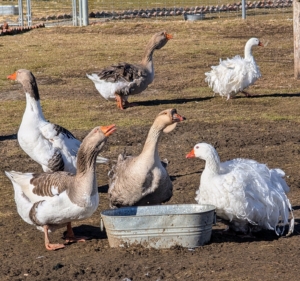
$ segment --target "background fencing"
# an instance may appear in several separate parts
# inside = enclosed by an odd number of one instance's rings
[[[173,0],[158,1],[136,0],[127,1],[117,0],[88,0],[89,22],[95,22],[103,20],[121,20],[139,18],[149,18],[165,20],[176,18],[182,20],[185,14],[204,13],[206,18],[212,18],[214,17],[223,18],[242,17],[242,3],[229,0],[205,0],[199,1],[183,0],[179,1]],[[32,24],[43,22],[47,25],[56,24],[65,24],[72,25],[72,0],[31,0]],[[292,0],[275,0],[273,1],[246,1],[247,16],[252,16],[264,14],[274,14],[275,19],[277,13],[292,13]],[[18,14],[14,15],[1,15],[1,7],[8,6],[18,6],[18,0],[0,0],[0,23],[6,21],[12,24],[18,24],[19,20]],[[24,23],[27,23],[26,12],[27,14],[27,5],[26,0],[23,0],[23,5]]]

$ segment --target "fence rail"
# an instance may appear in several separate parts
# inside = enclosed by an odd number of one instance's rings
[[[169,0],[158,2],[150,2],[146,0],[133,0],[130,2],[122,1],[88,0],[88,16],[92,21],[109,20],[120,20],[140,18],[168,19],[176,17],[183,20],[187,15],[194,14],[202,14],[206,16],[202,18],[225,17],[242,17],[242,2],[233,3],[229,3],[224,0],[183,1]],[[14,0],[10,1],[0,0],[0,24],[5,21],[13,25],[21,25],[20,17],[24,18],[24,22],[31,24],[36,24],[42,22],[46,24],[59,24],[63,23],[71,25],[75,23],[80,15],[80,11],[79,3],[74,0],[60,0],[56,1],[50,0],[40,0],[32,1],[30,6],[27,5],[31,2],[27,0]],[[292,13],[292,0],[276,0],[272,1],[248,1],[245,6],[247,16],[252,16],[264,14]],[[9,7],[20,8],[20,2],[23,6],[22,13],[15,15],[1,14],[1,10],[4,6]],[[32,16],[27,13],[31,8]],[[74,13],[74,4],[76,9]]]

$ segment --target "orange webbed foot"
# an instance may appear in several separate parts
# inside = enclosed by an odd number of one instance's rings
[[[56,250],[60,249],[65,248],[65,245],[63,244],[57,244],[45,243],[45,246],[47,250]]]
[[[116,94],[115,97],[116,95],[117,108],[121,109],[122,111],[124,109],[123,105],[123,101],[121,96]]]
[[[91,238],[84,236],[75,236],[73,230],[71,226],[71,223],[68,223],[67,226],[67,232],[65,236],[64,237],[64,238],[66,242],[67,243],[84,242],[89,239]]]
[[[90,239],[90,237],[82,236],[77,236],[73,235],[75,236],[65,236],[64,238],[67,244],[68,243],[84,242],[85,242],[85,241]]]

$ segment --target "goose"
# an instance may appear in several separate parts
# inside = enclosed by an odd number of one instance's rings
[[[84,241],[87,237],[76,237],[72,229],[71,222],[74,221],[84,220],[92,215],[98,207],[99,201],[95,171],[95,164],[97,155],[102,149],[108,136],[112,134],[115,130],[115,124],[108,126],[102,126],[94,128],[83,140],[78,151],[77,164],[77,171],[76,175],[64,171],[52,172],[47,172],[38,174],[34,173],[24,173],[13,171],[9,172],[5,171],[6,176],[11,180],[14,190],[15,201],[17,206],[17,210],[22,219],[29,224],[36,226],[36,228],[44,232],[45,238],[45,246],[47,250],[57,250],[65,247],[65,244],[51,244],[49,238],[49,231],[54,231],[59,228],[67,226],[66,242],[71,242]]]
[[[112,65],[95,73],[87,74],[87,77],[94,82],[96,88],[102,97],[108,100],[112,100],[117,102],[117,107],[122,110],[126,107],[134,106],[134,104],[129,103],[127,100],[129,95],[139,94],[143,91],[153,82],[154,76],[153,54],[155,50],[160,49],[172,38],[172,35],[164,31],[154,34],[147,45],[141,63],[137,64],[132,64],[124,62],[116,65]]]
[[[250,159],[242,159],[238,158],[221,163],[217,152],[214,147],[206,143],[197,143],[186,158],[197,157],[207,162],[201,176],[199,189],[196,193],[196,201],[200,204],[211,204],[216,206],[216,212],[219,217],[229,222],[229,229],[239,232],[249,233],[263,229],[274,230],[277,235],[282,235],[284,232],[284,226],[288,224],[289,214],[293,217],[290,221],[288,235],[292,233],[294,229],[294,218],[292,208],[289,200],[286,195],[289,191],[289,187],[283,178],[286,174],[280,169],[270,169],[265,165]],[[283,227],[280,232],[280,222]]]
[[[35,77],[29,70],[24,69],[20,69],[15,72],[6,78],[19,82],[23,87],[26,99],[26,106],[17,136],[18,142],[21,148],[35,161],[42,166],[43,172],[66,171],[72,173],[76,173],[77,152],[81,143],[73,134],[66,129],[56,124],[51,123],[45,119],[40,102],[39,92]],[[104,163],[108,162],[108,159],[98,156],[97,163]]]
[[[166,163],[161,162],[158,152],[158,142],[163,132],[168,133],[174,129],[177,123],[186,119],[184,117],[178,114],[176,109],[168,109],[159,113],[150,129],[142,151],[138,156],[125,156],[124,154],[120,154],[116,163],[109,172],[109,187],[108,191],[110,206],[112,208],[117,208],[125,206],[152,205],[164,203],[172,197],[172,183],[166,169]]]
[[[206,77],[205,80],[212,89],[215,94],[217,93],[224,97],[228,99],[235,97],[238,92],[242,92],[244,94],[248,97],[253,96],[244,90],[254,83],[257,79],[261,77],[260,69],[255,60],[252,54],[252,46],[264,46],[257,38],[252,38],[247,41],[245,47],[245,57],[243,58],[238,55],[230,59],[224,60],[222,61],[220,58],[220,64],[216,66],[211,66],[212,70],[205,73]]]

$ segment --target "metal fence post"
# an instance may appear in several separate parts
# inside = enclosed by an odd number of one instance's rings
[[[72,16],[73,26],[77,26],[78,25],[77,18],[77,0],[72,0]]]
[[[88,0],[78,0],[81,1],[82,5],[81,4],[82,10],[82,24],[83,26],[87,26],[89,23],[88,7]]]
[[[23,5],[22,0],[18,0],[19,17],[19,19],[18,17],[19,26],[23,26],[24,25],[23,12]]]
[[[28,26],[31,26],[32,24],[31,9],[31,0],[27,0],[27,22]]]
[[[242,0],[242,19],[246,19],[246,0]]]
[[[82,1],[80,0],[78,0],[78,4],[79,8],[78,6],[79,13],[79,17],[78,15],[79,21],[79,26],[82,26]]]

